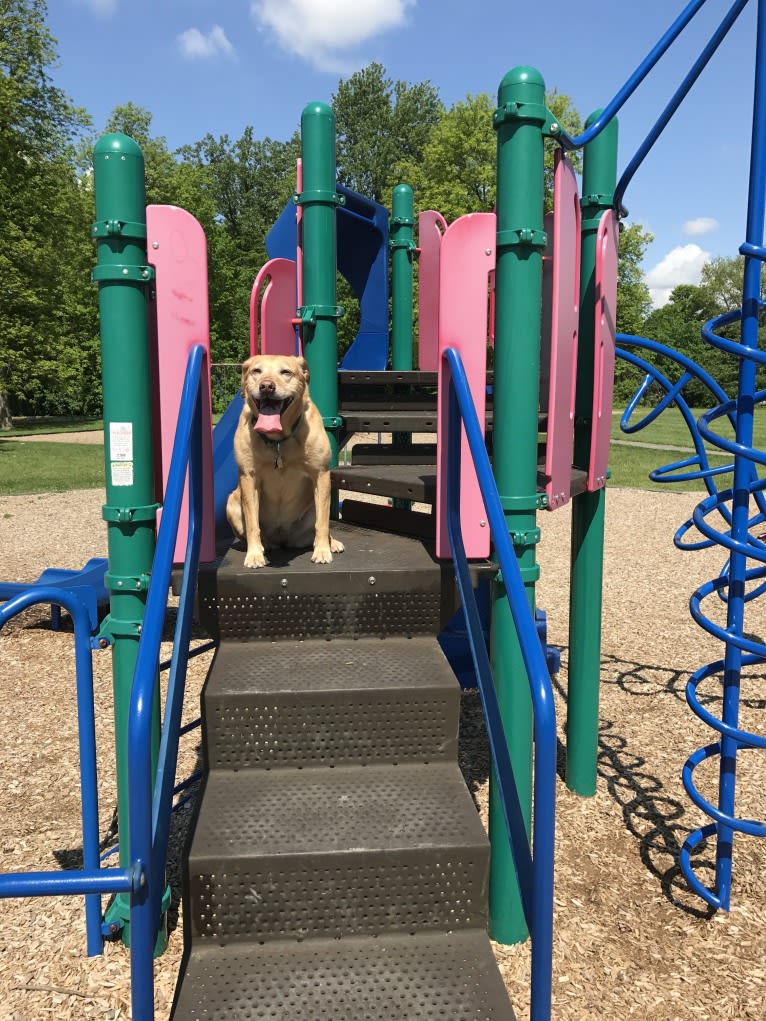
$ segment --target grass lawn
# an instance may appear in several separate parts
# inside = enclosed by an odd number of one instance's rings
[[[13,419],[12,436],[25,436],[29,435],[103,430],[103,422],[101,418],[67,418],[51,416],[43,416],[39,417],[17,417]]]
[[[0,438],[0,496],[48,492],[62,492],[74,489],[97,488],[104,486],[104,459],[103,446],[77,443],[11,441]]]

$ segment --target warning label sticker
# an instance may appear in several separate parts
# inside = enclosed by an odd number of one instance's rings
[[[132,461],[111,461],[111,482],[112,486],[132,486],[134,483],[134,465]]]

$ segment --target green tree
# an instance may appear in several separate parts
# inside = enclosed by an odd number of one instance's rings
[[[211,318],[211,352],[213,361],[239,361],[246,355],[249,342],[249,295],[255,276],[267,258],[264,238],[295,191],[296,162],[300,154],[300,140],[296,133],[286,142],[271,139],[257,140],[249,126],[239,140],[231,141],[227,135],[217,139],[208,134],[201,142],[179,149],[181,164],[176,173],[176,183],[189,211],[200,220],[208,239]]]
[[[95,296],[86,293],[87,279],[79,279],[89,247],[90,200],[86,182],[76,174],[75,144],[90,122],[84,112],[74,107],[66,95],[54,86],[49,72],[56,62],[55,42],[46,26],[47,6],[44,0],[0,0],[0,235],[4,240],[0,253],[0,336],[0,427],[10,428],[10,413],[74,412],[92,390],[86,368],[93,359]]]
[[[380,63],[372,63],[341,82],[331,100],[336,119],[337,143],[337,177],[339,182],[385,205],[389,205],[392,188],[399,183],[394,169],[401,160],[418,164],[433,128],[443,109],[436,89],[428,82],[409,84],[389,79]]]

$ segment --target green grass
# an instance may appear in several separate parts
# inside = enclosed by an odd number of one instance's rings
[[[669,408],[662,412],[654,422],[637,432],[628,434],[621,431],[619,423],[623,408],[613,416],[612,431],[612,438],[637,442],[676,446],[686,449],[693,448],[687,426],[680,412],[675,408]],[[754,416],[754,445],[762,450],[766,448],[766,406],[762,405],[756,408]],[[734,434],[727,418],[721,418],[711,423],[712,431],[726,438],[734,438]],[[639,422],[645,413],[640,410],[632,416],[632,423]],[[701,415],[704,409],[691,409],[696,419]]]
[[[49,434],[103,430],[103,422],[101,418],[67,418],[52,416],[43,416],[39,417],[18,417],[13,419],[13,428],[9,435],[18,436],[24,436],[40,434]],[[0,439],[4,436],[0,432]]]
[[[75,489],[98,488],[104,486],[104,454],[102,445],[70,443],[2,440],[0,433],[0,496],[50,492],[63,492]]]

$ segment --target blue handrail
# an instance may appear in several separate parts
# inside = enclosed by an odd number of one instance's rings
[[[191,349],[184,382],[162,516],[132,685],[128,735],[130,859],[142,869],[143,883],[131,905],[132,1014],[134,1021],[152,1021],[154,1014],[153,953],[161,909],[178,744],[201,541],[202,509],[202,391],[204,348],[198,345]],[[152,711],[175,545],[187,472],[189,481],[189,527],[156,776],[152,781],[151,758]]]
[[[85,605],[74,592],[51,586],[32,588],[16,596],[0,607],[0,628],[20,612],[34,605],[42,603],[61,606],[69,612],[74,626],[76,688],[84,869],[51,872],[33,871],[0,874],[0,898],[15,897],[85,894],[86,940],[88,956],[96,956],[102,952],[101,914],[101,895],[116,893],[129,893],[138,886],[139,877],[134,867],[107,869],[100,867],[97,767],[90,616]]]
[[[532,941],[531,965],[530,1016],[533,1021],[549,1021],[551,1010],[556,757],[556,723],[551,680],[508,531],[486,448],[460,355],[449,347],[443,353],[449,369],[449,410],[447,482],[448,528],[459,591],[466,619],[469,644],[487,725],[488,739],[520,890],[522,905]],[[533,793],[534,800],[532,856],[494,685],[480,617],[470,577],[460,522],[460,421],[462,419],[476,471],[528,679],[533,706],[535,747]]]

